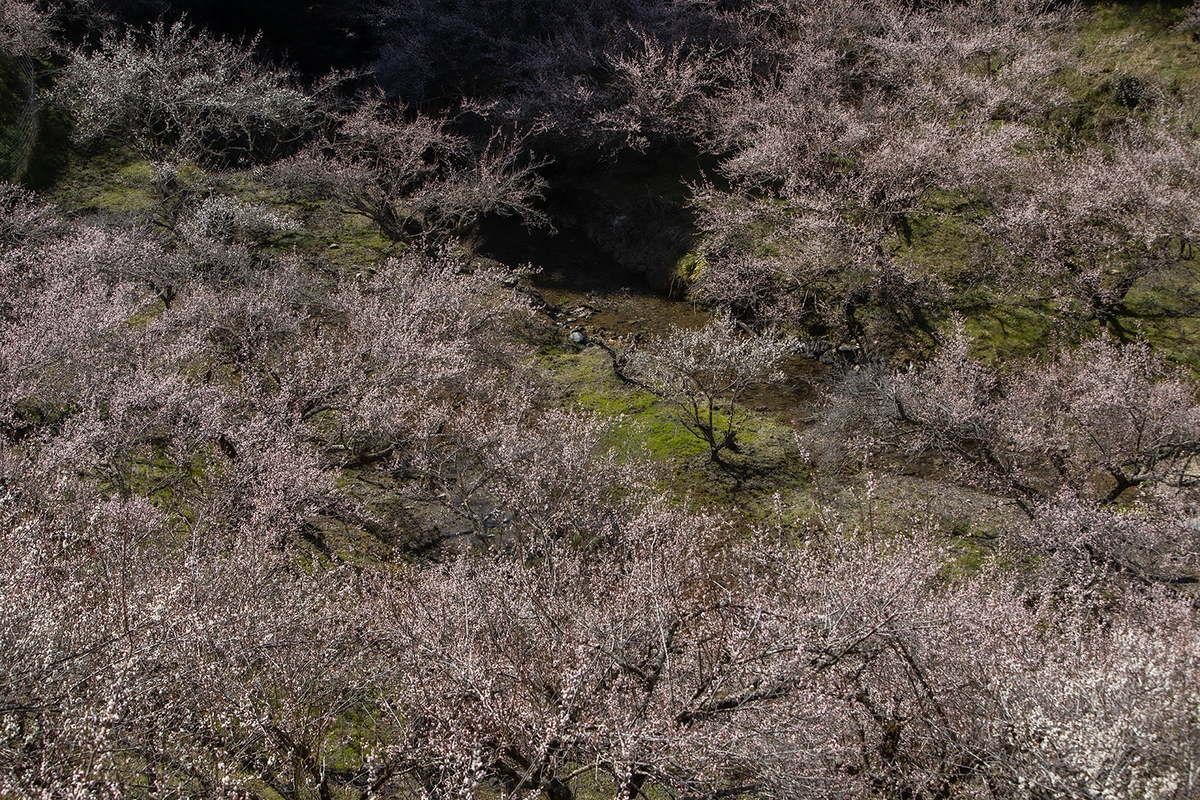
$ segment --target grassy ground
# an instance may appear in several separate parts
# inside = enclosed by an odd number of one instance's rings
[[[1095,141],[1104,137],[1129,117],[1144,118],[1161,112],[1169,106],[1193,106],[1185,114],[1195,114],[1194,102],[1200,87],[1200,50],[1193,32],[1175,29],[1185,16],[1186,3],[1119,3],[1105,2],[1086,5],[1078,32],[1074,39],[1074,51],[1082,66],[1062,72],[1058,79],[1071,96],[1071,103],[1053,113],[1051,122],[1069,137]]]

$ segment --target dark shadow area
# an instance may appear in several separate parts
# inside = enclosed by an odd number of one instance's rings
[[[625,151],[611,158],[590,154],[550,152],[550,162],[540,171],[549,184],[542,207],[558,231],[525,229],[514,219],[489,219],[478,231],[481,252],[513,266],[531,263],[545,272],[536,282],[568,290],[610,292],[621,288],[681,299],[686,293],[686,276],[679,275],[680,260],[694,248],[697,233],[695,214],[689,206],[691,187],[702,179],[708,167],[704,155],[692,146],[677,145],[653,148],[647,152]]]
[[[480,239],[478,253],[513,267],[529,265],[537,271],[530,280],[538,289],[606,294],[624,291],[648,295],[658,295],[647,282],[644,274],[623,267],[605,253],[583,233],[571,227],[561,227],[556,232],[545,228],[528,228],[515,218],[493,217],[483,221],[478,232]]]
[[[259,49],[268,59],[290,65],[307,78],[316,78],[335,70],[364,69],[377,59],[379,50],[378,31],[366,18],[367,5],[360,0],[344,0],[340,2],[288,2],[284,0],[263,0],[259,2],[240,2],[236,0],[101,0],[95,4],[98,11],[133,26],[143,28],[160,19],[171,23],[184,15],[191,24],[234,39],[248,41],[260,36]]]

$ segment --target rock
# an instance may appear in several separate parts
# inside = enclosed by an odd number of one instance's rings
[[[588,343],[589,339],[586,333],[581,329],[577,328],[570,333],[568,338],[571,343],[580,346],[586,345]]]
[[[519,282],[519,276],[511,275],[503,279],[502,284],[505,287],[509,288],[513,288],[517,286]]]
[[[810,358],[816,356],[821,364],[828,365],[840,364],[845,365],[852,365],[861,361],[862,352],[861,348],[855,345],[842,344],[836,345],[818,341],[809,344],[807,353]]]

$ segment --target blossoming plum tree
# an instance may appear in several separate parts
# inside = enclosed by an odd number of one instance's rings
[[[75,50],[56,87],[57,96],[75,112],[75,138],[87,144],[117,134],[153,160],[193,160],[224,162],[262,161],[281,154],[307,131],[316,111],[314,98],[295,86],[292,74],[263,64],[254,56],[255,43],[241,44],[194,29],[181,21],[169,25],[161,21],[145,32],[130,31],[120,36],[108,34],[94,51]]]
[[[1009,261],[1023,272],[1028,269],[1046,281],[1067,316],[1100,321],[1113,334],[1128,340],[1134,337],[1122,321],[1133,313],[1127,302],[1134,288],[1151,286],[1165,278],[1186,285],[1195,278],[1193,243],[1200,228],[1200,207],[1195,200],[1200,183],[1196,143],[1189,135],[1169,130],[1133,126],[1108,142],[1068,157],[1042,157],[1027,163],[1020,187],[1003,198],[990,226],[1007,251]],[[1196,303],[1184,289],[1184,298]]]
[[[827,421],[844,432],[857,431],[877,447],[890,440],[912,458],[934,453],[949,457],[963,478],[1015,500],[1035,524],[1020,537],[1046,552],[1076,562],[1072,568],[1114,567],[1148,581],[1193,581],[1200,561],[1200,544],[1192,523],[1195,489],[1194,460],[1200,449],[1196,434],[1200,413],[1195,384],[1168,368],[1143,344],[1121,346],[1105,338],[1086,343],[1077,351],[1065,351],[1052,361],[1028,364],[1004,374],[970,357],[970,341],[960,326],[926,368],[898,373],[853,374],[828,406]]]
[[[273,172],[280,183],[303,191],[321,187],[333,192],[351,211],[369,217],[390,239],[439,238],[468,231],[485,215],[517,216],[529,224],[546,224],[549,219],[534,206],[546,183],[537,173],[542,164],[524,152],[521,143],[497,134],[480,143],[452,131],[445,122],[421,115],[406,120],[404,109],[376,94],[364,98],[339,118],[337,127],[325,141],[315,141],[299,154],[277,165]]]
[[[666,335],[644,347],[639,347],[626,357],[626,371],[678,410],[680,420],[687,430],[708,444],[711,460],[718,461],[722,449],[736,450],[736,406],[743,393],[755,383],[778,382],[786,377],[779,369],[782,358],[798,345],[793,339],[779,338],[772,332],[757,336],[742,331],[727,311],[716,316],[707,325],[695,330],[675,328]]]

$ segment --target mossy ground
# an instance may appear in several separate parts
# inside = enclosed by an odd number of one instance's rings
[[[1176,100],[1194,102],[1200,89],[1200,41],[1193,32],[1176,29],[1186,16],[1187,2],[1151,2],[1136,3],[1101,2],[1089,5],[1078,39],[1090,68],[1100,75],[1129,75],[1152,83],[1158,90],[1170,93]]]
[[[723,450],[715,461],[706,442],[687,430],[681,418],[682,409],[642,389],[625,383],[614,373],[610,356],[596,346],[581,349],[567,348],[541,353],[537,364],[557,388],[558,401],[566,406],[591,412],[612,423],[609,445],[625,459],[646,462],[648,474],[659,475],[660,489],[690,504],[725,510],[734,509],[750,524],[767,521],[776,510],[775,494],[805,492],[809,484],[809,467],[798,446],[794,428],[772,415],[739,405],[735,409],[736,450]]]
[[[130,148],[116,141],[107,141],[86,150],[75,150],[70,153],[65,168],[46,195],[61,207],[71,209],[77,213],[129,219],[144,218],[154,211],[161,195],[155,185],[156,174],[151,163]],[[185,173],[185,178],[196,177],[193,173]]]
[[[1087,5],[1073,40],[1074,55],[1080,60],[1080,66],[1062,71],[1055,79],[1069,94],[1071,102],[1050,114],[1050,130],[1058,130],[1066,140],[1099,141],[1130,119],[1145,119],[1166,109],[1193,106],[1188,113],[1194,114],[1194,103],[1200,89],[1200,50],[1194,33],[1176,29],[1186,14],[1185,2],[1158,2],[1126,3],[1102,2]]]

